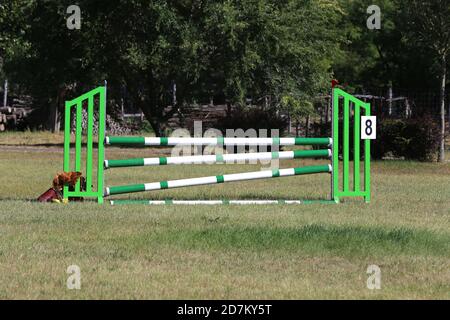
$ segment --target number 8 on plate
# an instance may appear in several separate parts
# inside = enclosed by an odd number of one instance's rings
[[[376,138],[376,120],[377,122],[376,116],[362,116],[361,119],[361,139],[364,140],[375,140]]]

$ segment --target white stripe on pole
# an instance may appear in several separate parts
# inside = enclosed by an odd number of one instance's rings
[[[218,145],[218,137],[206,138],[175,137],[171,137],[167,139],[167,145],[173,146],[174,145],[191,145],[195,146],[202,145]],[[274,138],[223,138],[224,145],[246,146],[250,145],[269,146],[274,144]],[[157,137],[145,137],[145,146],[157,146],[161,145],[161,138]],[[281,145],[289,146],[290,145],[295,145],[295,138],[278,138]],[[107,144],[109,143],[109,139],[107,139]]]
[[[223,158],[226,163],[227,162],[251,160],[269,160],[273,157],[271,153],[239,153],[241,154],[237,154],[223,155]]]
[[[146,166],[159,165],[160,163],[159,158],[144,158],[144,165]]]
[[[286,204],[302,204],[302,202],[300,201],[294,200],[290,201],[292,200],[287,200],[283,202]]]
[[[217,143],[217,138],[213,137],[214,138],[185,138],[181,137],[181,138],[174,137],[172,138],[168,138],[168,144],[171,145],[178,145],[187,144],[196,146],[201,145],[216,145]]]
[[[148,146],[159,146],[160,144],[160,140],[161,142],[160,138],[152,137],[145,137],[145,145]]]
[[[201,155],[197,156],[170,157],[167,157],[167,164],[171,164],[175,165],[182,164],[210,164],[218,163],[216,155]],[[229,154],[224,154],[222,157],[224,162],[227,163],[246,160],[250,161],[255,160],[261,160],[263,161],[272,160],[273,154],[270,152],[266,152],[264,153],[251,153]],[[144,158],[144,165],[147,166],[160,165],[160,158]],[[287,151],[285,152],[278,152],[279,159],[294,159],[294,151]]]
[[[293,168],[289,168],[291,169],[280,169],[279,171],[280,177],[287,176],[294,176],[295,174],[295,169]]]
[[[194,156],[174,157],[168,157],[167,160],[167,164],[199,164],[211,162],[211,163],[215,163],[216,161],[216,156],[214,155],[207,155],[203,156],[201,155],[199,156]]]
[[[197,204],[206,205],[218,205],[223,204],[223,201],[221,200],[175,200],[171,202],[174,204],[193,205],[199,205]]]
[[[249,180],[265,178],[271,178],[272,176],[272,171],[271,171],[265,170],[267,171],[254,172],[250,172],[238,174],[234,174],[224,175],[223,174],[224,182],[238,181],[245,180]]]
[[[250,204],[248,205],[255,204],[276,204],[280,203],[276,200],[231,200],[227,203],[231,204],[235,204],[239,205]]]
[[[286,146],[293,145],[291,146],[295,145],[295,138],[280,138],[280,145],[284,145]]]
[[[170,203],[177,205],[219,205],[223,204],[238,205],[263,205],[277,204],[281,203],[277,200],[231,200],[227,201],[219,200],[175,200]],[[282,202],[284,204],[302,204],[302,202],[297,200],[287,200]],[[149,201],[149,204],[154,205],[163,205],[168,203],[165,201],[155,201],[151,200],[153,201]]]
[[[217,183],[217,180],[215,176],[211,176],[209,177],[205,177],[189,179],[175,180],[168,181],[168,187],[171,188],[181,187],[188,186],[192,186],[208,184],[212,184]]]
[[[167,202],[164,201],[152,200],[148,202],[150,203],[148,204],[155,205],[163,205]]]
[[[275,200],[231,200],[227,201],[221,200],[174,200],[168,203],[167,201],[161,200],[149,200],[148,203],[150,205],[164,205],[168,204],[181,205],[220,205],[224,204],[237,205],[260,205],[281,204],[285,204],[289,205],[296,204],[302,204],[302,201],[296,200],[287,200],[283,201]],[[113,205],[115,204],[115,200],[111,200],[109,204]]]
[[[224,138],[224,145],[233,145],[237,146],[254,145],[272,145],[274,139],[270,138]]]
[[[157,190],[161,189],[160,184],[159,182],[155,182],[153,183],[148,183],[143,186],[145,186],[145,190],[148,191],[153,190]]]

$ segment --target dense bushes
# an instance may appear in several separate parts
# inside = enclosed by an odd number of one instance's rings
[[[403,158],[408,160],[429,161],[436,161],[438,157],[440,132],[438,121],[430,116],[424,116],[419,119],[378,119],[377,132],[377,140],[372,143],[371,154],[374,159],[393,158]],[[331,132],[331,124],[317,124],[313,126],[311,136],[330,136]],[[353,139],[351,139],[351,153],[353,149]],[[349,136],[353,136],[352,130]],[[342,121],[339,126],[342,128]],[[341,134],[340,139],[343,139]]]
[[[378,135],[376,143],[373,144],[372,152],[372,156],[377,159],[390,156],[412,160],[427,161],[436,161],[438,156],[439,148],[440,129],[436,120],[429,116],[418,119],[398,120],[393,119],[380,121],[378,129]]]

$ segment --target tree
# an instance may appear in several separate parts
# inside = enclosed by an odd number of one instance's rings
[[[52,1],[38,1],[10,0],[5,2],[5,6],[7,21],[7,49],[5,53],[5,70],[11,78],[12,82],[20,84],[22,88],[32,95],[35,106],[40,110],[38,120],[47,128],[56,132],[60,130],[60,113],[63,109],[67,89],[74,84],[87,81],[92,73],[89,69],[90,56],[87,51],[82,33],[68,30],[66,26],[66,6],[64,2]]]
[[[270,104],[277,109],[286,101],[297,109],[307,109],[318,92],[326,90],[331,76],[331,66],[340,38],[335,25],[340,8],[337,0],[237,0],[215,1],[193,0],[159,0],[147,1],[133,0],[116,2],[79,0],[77,4],[81,9],[81,30],[69,30],[66,26],[66,9],[72,1],[4,0],[4,4],[12,18],[5,19],[10,41],[5,56],[5,71],[33,96],[45,115],[53,115],[49,127],[57,132],[59,125],[57,119],[61,103],[70,93],[75,94],[86,84],[92,85],[106,78],[111,86],[126,86],[135,103],[143,112],[157,134],[163,135],[166,120],[184,104],[219,96],[233,104],[244,105],[247,98],[273,97]],[[170,90],[174,81],[177,85],[177,98],[179,105],[167,112],[167,106],[171,103]]]
[[[82,5],[88,13],[84,23],[88,25],[91,36],[89,42],[97,57],[102,57],[101,68],[112,80],[125,83],[157,134],[164,134],[164,123],[178,107],[210,97],[222,97],[230,103],[244,105],[247,97],[254,100],[269,95],[274,97],[272,104],[280,107],[282,98],[287,96],[300,101],[307,101],[329,85],[332,57],[337,47],[336,21],[338,4],[335,0],[314,1],[310,0],[295,1],[256,0],[204,1],[196,0],[162,1],[129,1],[107,6],[92,4],[88,1]],[[169,90],[174,81],[177,85],[177,99],[181,104],[166,114],[166,106],[170,103]],[[300,108],[308,103],[296,103]]]
[[[415,0],[402,0],[405,7],[405,17],[409,27],[407,35],[411,41],[415,40],[427,45],[431,53],[436,56],[440,69],[440,107],[441,125],[440,162],[445,162],[445,105],[446,85],[447,63],[447,57],[450,52],[450,2],[446,0],[429,0],[425,1]]]

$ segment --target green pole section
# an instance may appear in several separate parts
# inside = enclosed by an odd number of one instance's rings
[[[295,138],[295,145],[330,145],[331,142],[329,138]]]
[[[108,164],[107,168],[122,167],[127,167],[140,166],[144,166],[144,159],[142,158],[133,158],[133,159],[113,160],[106,160]],[[161,166],[164,162],[161,161],[161,159],[166,159],[164,158],[160,158],[160,162]]]
[[[329,157],[329,150],[295,150],[294,153],[294,157],[295,159],[304,158],[320,158],[324,157],[325,158]]]
[[[113,137],[108,137],[108,144],[111,145],[134,145],[145,146],[145,137],[129,137],[115,136],[111,136]]]
[[[316,173],[323,173],[330,172],[330,168],[328,165],[324,165],[322,166],[314,166],[299,168],[295,168],[295,175],[313,174]]]
[[[128,193],[141,192],[145,191],[145,185],[143,184],[134,184],[136,185],[119,186],[113,187],[109,187],[109,194],[111,195]]]

